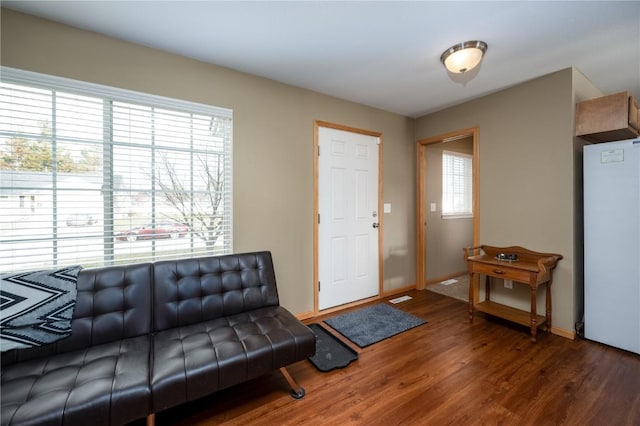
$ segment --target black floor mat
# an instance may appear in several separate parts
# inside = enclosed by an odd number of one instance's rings
[[[308,359],[319,371],[326,372],[339,368],[344,368],[350,363],[358,358],[357,352],[352,349],[329,332],[319,324],[313,323],[307,326],[313,331],[317,338],[316,349],[316,354]]]

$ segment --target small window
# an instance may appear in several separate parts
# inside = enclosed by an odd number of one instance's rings
[[[473,214],[472,183],[472,155],[446,151],[444,151],[442,158],[443,179],[442,196],[442,217],[471,217]]]

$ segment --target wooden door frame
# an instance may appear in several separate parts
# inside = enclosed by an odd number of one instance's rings
[[[426,183],[427,174],[426,161],[426,150],[429,145],[453,141],[471,136],[473,149],[472,169],[473,219],[473,246],[479,245],[479,130],[478,126],[470,128],[459,130],[416,141],[416,159],[417,163],[416,186],[417,191],[416,198],[416,288],[420,290],[425,289],[426,266],[425,262],[426,246],[425,240],[426,212]],[[463,257],[462,247],[459,255]]]
[[[313,149],[314,187],[313,238],[313,254],[314,258],[313,263],[314,315],[320,314],[319,305],[319,265],[318,261],[319,251],[319,231],[318,227],[319,203],[319,157],[318,153],[319,141],[319,128],[322,127],[339,130],[376,137],[379,139],[378,150],[378,220],[379,225],[378,232],[378,260],[379,272],[378,295],[373,297],[332,308],[322,310],[322,313],[327,313],[381,298],[383,291],[383,231],[384,227],[383,223],[382,164],[383,140],[382,133],[355,128],[325,121],[314,120],[314,145]]]

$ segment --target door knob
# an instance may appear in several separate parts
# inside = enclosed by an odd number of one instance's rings
[[[379,228],[380,224],[379,226],[379,223],[373,223],[373,228]]]

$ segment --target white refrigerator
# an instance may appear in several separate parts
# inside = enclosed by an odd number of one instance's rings
[[[585,146],[584,151],[584,294],[585,299],[584,314],[584,335],[588,339],[640,354],[640,138]]]

